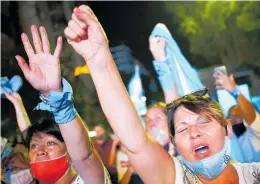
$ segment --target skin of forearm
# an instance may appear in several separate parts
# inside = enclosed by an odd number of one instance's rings
[[[24,103],[18,103],[20,104],[15,104],[14,106],[15,108],[16,116],[18,124],[18,126],[21,132],[25,132],[23,131],[26,130],[31,124],[30,120],[23,104]]]
[[[72,121],[65,124],[59,124],[60,129],[67,148],[69,154],[74,167],[76,170],[81,176],[86,183],[100,183],[104,181],[104,173],[103,164],[94,147],[92,146],[91,141],[88,135],[88,130],[86,126],[78,114]],[[76,136],[71,136],[71,135],[75,135]],[[87,170],[88,172],[85,171]]]
[[[72,160],[81,160],[83,159],[92,152],[92,147],[89,136],[88,135],[88,130],[87,128],[81,119],[79,115],[77,115],[72,121],[65,124],[59,124],[60,129],[70,155],[73,155]],[[78,136],[69,136],[72,133]],[[77,147],[78,148],[85,151],[78,151]]]
[[[170,103],[175,100],[179,98],[179,97],[176,85],[174,83],[174,86],[173,90],[171,90],[163,89],[165,99],[165,103],[167,104]]]
[[[102,56],[101,54],[95,61],[86,61],[90,69],[90,72],[96,88],[102,108],[111,126],[115,133],[125,146],[126,146],[127,150],[133,153],[138,152],[145,145],[148,140],[146,136],[145,137],[145,132],[138,115],[130,98],[129,97],[112,57],[111,53],[109,51],[105,51]],[[132,133],[135,132],[135,139],[139,141],[133,141]]]
[[[124,85],[120,76],[109,49],[108,49],[103,52],[100,52],[94,60],[85,60],[90,70],[90,73],[94,83],[102,109],[114,132],[124,146],[127,150],[127,154],[133,167],[145,183],[169,183],[169,181],[174,181],[175,175],[174,164],[170,156],[157,142],[150,140],[145,132],[144,128],[132,102]],[[167,175],[164,170],[168,170]],[[149,158],[146,156],[151,153]],[[146,165],[141,164],[144,161]],[[147,163],[152,160],[154,162]],[[156,174],[154,167],[156,167]]]
[[[237,99],[238,106],[241,112],[242,116],[249,126],[253,123],[256,117],[255,111],[256,111],[254,107],[243,95],[239,95]]]

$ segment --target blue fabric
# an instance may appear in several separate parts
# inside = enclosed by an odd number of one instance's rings
[[[7,182],[11,182],[11,177],[12,171],[11,170],[7,170],[5,175],[5,179]]]
[[[244,163],[246,160],[242,150],[241,146],[237,137],[234,131],[232,130],[233,131],[233,135],[231,141],[231,160],[233,160],[237,161],[241,163]]]
[[[8,157],[12,152],[13,151],[13,147],[9,145],[6,145],[2,153],[1,154],[1,159],[4,159]]]
[[[147,111],[146,102],[144,94],[144,92],[142,84],[141,77],[138,64],[135,67],[135,71],[131,78],[130,79],[128,85],[128,91],[132,101],[139,115],[140,116],[145,115]]]
[[[186,59],[181,52],[181,51],[177,44],[171,35],[160,27],[159,24],[156,25],[151,34],[152,37],[161,37],[165,39],[166,41],[166,62],[158,62],[154,61],[153,64],[154,62],[155,69],[159,76],[160,83],[161,83],[163,88],[166,89],[171,89],[173,88],[173,84],[175,83],[178,90],[178,92],[179,96],[183,96],[190,93],[198,90],[204,88],[204,86],[201,82],[198,75],[197,71],[192,67]],[[163,72],[159,70],[163,70],[167,68],[164,66],[158,66],[161,65],[166,65],[162,63],[167,63],[168,67],[167,71]],[[163,73],[165,75],[164,77],[159,73]]]
[[[166,58],[165,61],[160,62],[156,61],[153,61],[153,65],[158,76],[158,79],[162,88],[165,89],[170,90],[170,91],[174,90],[174,76],[171,71],[168,62],[169,64],[169,58]]]
[[[1,88],[3,88],[7,93],[11,94],[13,92],[18,92],[20,88],[21,88],[23,84],[23,80],[22,79],[19,75],[17,75],[13,76],[9,81],[8,77],[1,77]],[[4,94],[1,89],[1,97],[4,97]]]
[[[260,96],[252,96],[251,100],[254,106],[259,113],[260,113]]]
[[[198,161],[191,161],[185,160],[183,156],[180,156],[180,158],[183,162],[194,174],[203,176],[204,177],[209,179],[213,179],[219,176],[223,170],[224,170],[230,159],[231,146],[230,145],[230,140],[226,135],[225,140],[225,142],[223,148],[217,153],[209,157],[202,159]]]
[[[73,92],[72,88],[68,82],[63,78],[62,81],[63,87],[63,91],[61,92],[53,91],[46,97],[41,94],[40,93],[40,97],[43,102],[39,103],[36,107],[35,109],[38,110],[46,110],[52,113],[53,113],[56,122],[62,124],[63,124],[67,123],[71,121],[76,117],[77,113],[76,109],[74,108],[73,99]]]
[[[252,140],[258,139],[256,134],[255,131],[255,129],[254,131],[250,125],[245,132],[238,138],[239,142],[240,146],[241,144],[241,149],[244,151],[246,156],[245,161],[246,163],[259,162],[260,162],[260,149],[256,150],[252,144]]]

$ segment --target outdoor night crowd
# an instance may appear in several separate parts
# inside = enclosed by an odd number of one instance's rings
[[[14,105],[18,126],[22,136],[15,144],[9,145],[7,139],[1,137],[1,183],[27,184],[31,183],[50,184],[118,184],[139,184],[143,183],[152,184],[174,184],[202,183],[211,184],[215,183],[224,184],[260,184],[260,116],[257,109],[241,92],[232,75],[228,75],[220,68],[214,72],[213,77],[216,82],[216,89],[225,89],[235,99],[238,105],[231,108],[226,117],[222,111],[221,106],[212,98],[199,78],[198,73],[185,58],[165,25],[160,23],[155,26],[149,38],[149,47],[154,59],[153,64],[164,95],[164,102],[158,102],[150,106],[145,114],[138,113],[123,83],[116,65],[109,49],[108,38],[93,11],[85,4],[74,9],[70,20],[64,31],[65,37],[76,53],[83,57],[88,67],[97,92],[102,109],[115,135],[110,135],[102,125],[98,125],[94,128],[96,135],[93,142],[89,136],[87,126],[88,122],[83,122],[74,106],[73,90],[67,80],[61,76],[60,58],[63,43],[62,36],[58,37],[55,50],[51,51],[47,33],[44,27],[31,26],[31,33],[22,33],[21,38],[28,58],[28,62],[19,55],[15,56],[24,76],[34,89],[38,90],[41,102],[35,105],[35,111],[49,111],[54,118],[43,118],[38,122],[30,122],[21,97],[10,81],[1,81],[1,92]],[[177,74],[178,68],[185,70],[181,77]],[[29,42],[28,36],[32,37],[33,43]]]

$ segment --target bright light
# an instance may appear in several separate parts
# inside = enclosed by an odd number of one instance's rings
[[[144,96],[142,96],[141,99],[144,103],[146,101],[146,97]]]
[[[88,131],[89,137],[95,137],[96,136],[96,132],[94,131],[90,131],[89,133]]]

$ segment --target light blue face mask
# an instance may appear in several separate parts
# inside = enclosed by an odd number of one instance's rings
[[[200,160],[201,161],[192,162],[185,160],[182,156],[180,157],[183,162],[191,171],[197,175],[200,175],[204,177],[209,179],[213,179],[220,175],[220,174],[224,169],[228,163],[230,159],[231,148],[230,143],[231,145],[230,139],[227,137],[225,137],[225,142],[224,146],[221,151],[207,158]]]

